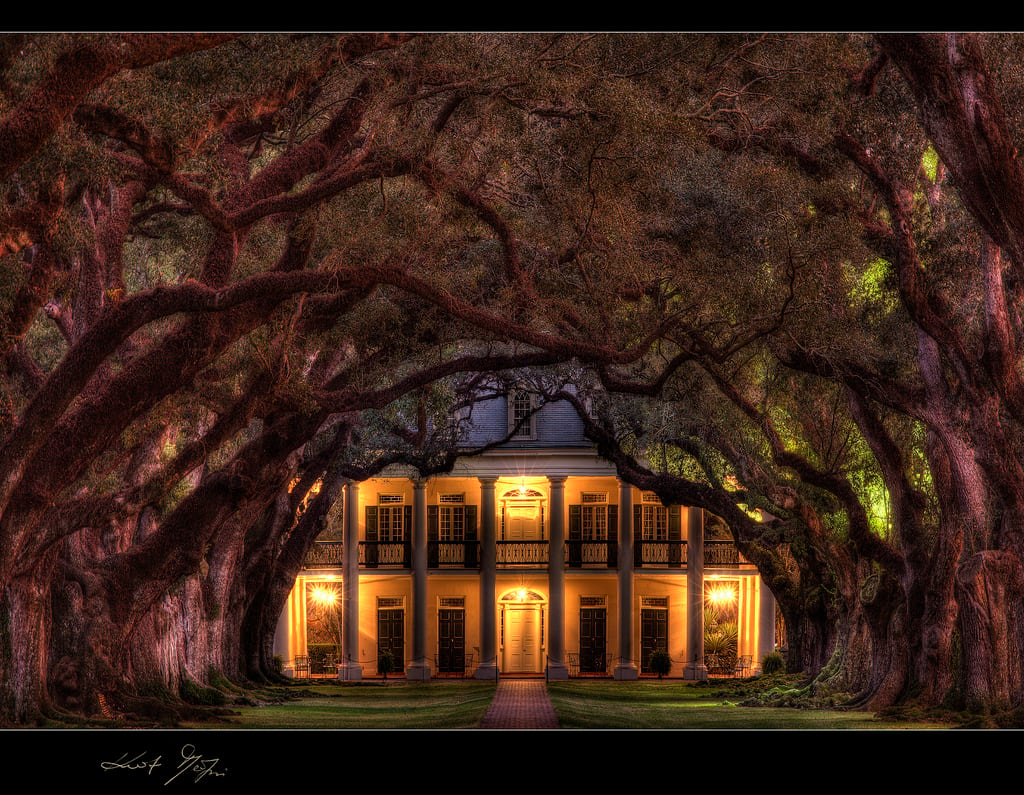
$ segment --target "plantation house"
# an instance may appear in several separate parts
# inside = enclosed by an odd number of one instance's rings
[[[528,391],[490,400],[475,410],[466,443],[473,446],[514,432],[510,440],[481,455],[461,458],[450,475],[423,480],[396,469],[345,488],[343,519],[320,536],[297,579],[279,623],[274,648],[289,675],[324,674],[351,681],[382,673],[419,680],[442,676],[546,675],[552,679],[580,675],[603,675],[627,680],[656,673],[651,654],[660,649],[671,658],[670,676],[703,679],[710,673],[753,673],[761,659],[775,648],[775,601],[753,567],[740,557],[717,520],[696,509],[661,502],[617,479],[614,468],[596,455],[572,406],[553,402],[536,409]]]

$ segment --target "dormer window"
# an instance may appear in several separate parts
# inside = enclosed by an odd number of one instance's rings
[[[534,396],[526,390],[512,390],[508,396],[508,428],[512,439],[535,439],[536,435],[534,410],[535,406]]]

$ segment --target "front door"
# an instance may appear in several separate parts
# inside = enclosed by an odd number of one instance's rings
[[[540,652],[541,643],[540,634],[540,606],[516,606],[506,606],[504,610],[504,635],[505,639],[503,669],[507,673],[535,673],[541,671]]]
[[[439,673],[465,673],[465,613],[464,609],[441,608],[438,614],[438,656],[437,667]]]
[[[651,654],[657,650],[668,652],[668,612],[665,608],[641,609],[641,673],[653,673],[650,662]]]
[[[606,637],[607,621],[605,608],[580,608],[580,646],[579,667],[580,673],[606,673]]]
[[[506,504],[505,513],[504,540],[511,541],[532,541],[541,539],[541,524],[542,506],[538,500],[517,500]]]
[[[378,608],[378,662],[386,651],[391,653],[393,662],[392,672],[399,673],[404,672],[404,608]]]

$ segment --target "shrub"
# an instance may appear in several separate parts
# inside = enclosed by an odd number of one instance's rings
[[[387,679],[387,674],[395,670],[395,659],[393,654],[387,650],[383,650],[378,657],[378,672],[383,674],[384,679]]]
[[[785,661],[782,655],[778,652],[773,652],[766,655],[762,661],[762,672],[765,674],[772,674],[782,672],[785,668]]]
[[[662,650],[657,650],[651,653],[649,663],[651,671],[657,675],[659,679],[670,673],[672,664],[671,658],[667,652]]]

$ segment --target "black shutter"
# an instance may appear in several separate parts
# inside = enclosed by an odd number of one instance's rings
[[[582,534],[582,505],[570,505],[568,513],[568,565],[571,567],[580,567],[582,564],[582,548],[581,544]]]
[[[439,554],[438,550],[439,542],[439,506],[433,505],[427,507],[427,566],[434,569],[438,566]]]
[[[377,506],[367,506],[365,510],[365,540],[368,542],[375,542],[378,540],[377,533],[377,526],[378,510]]]
[[[642,538],[642,506],[636,503],[633,507],[633,519],[634,563],[634,567],[641,567],[644,562],[644,546]]]
[[[465,508],[465,525],[464,529],[465,543],[465,568],[476,568],[479,566],[478,521],[478,507],[475,505],[467,505]]]
[[[378,506],[366,506],[365,513],[365,565],[368,567],[376,567],[378,563],[378,549],[377,545],[378,537]]]
[[[405,504],[403,512],[403,566],[407,568],[411,568],[411,541],[413,533],[413,506]]]
[[[608,566],[612,568],[617,567],[618,555],[617,557],[618,545],[618,505],[608,505],[607,510],[608,544]]]
[[[680,505],[668,506],[668,517],[667,521],[668,527],[669,551],[669,565],[673,567],[680,567],[682,563],[682,525],[681,520],[682,510]]]

